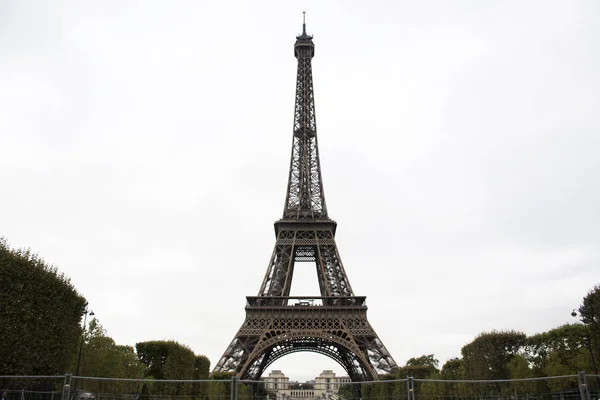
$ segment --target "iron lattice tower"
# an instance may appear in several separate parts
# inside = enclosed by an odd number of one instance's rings
[[[275,223],[276,244],[257,297],[247,297],[246,319],[215,367],[213,372],[233,372],[241,379],[258,380],[268,366],[281,357],[294,352],[307,351],[323,354],[335,360],[345,369],[352,381],[376,380],[379,374],[395,371],[397,365],[367,320],[366,297],[355,296],[342,264],[335,240],[336,222],[328,217],[323,188],[318,149],[311,61],[316,48],[303,23],[303,33],[295,39],[294,54],[298,61],[293,138],[289,176],[283,217]],[[295,262],[315,262],[321,297],[289,297]]]

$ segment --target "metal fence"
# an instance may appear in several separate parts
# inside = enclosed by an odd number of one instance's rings
[[[600,376],[581,373],[576,375],[508,380],[433,380],[409,378],[394,380],[383,380],[371,382],[317,383],[294,389],[281,385],[275,388],[266,381],[242,381],[234,378],[227,380],[171,380],[129,379],[65,376],[0,376],[0,391],[7,394],[7,400],[312,400],[527,400],[600,400]]]
[[[6,394],[8,400],[62,400],[64,387],[68,387],[68,376],[0,376],[0,391]]]

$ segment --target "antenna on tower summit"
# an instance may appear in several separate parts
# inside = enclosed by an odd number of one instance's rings
[[[303,11],[303,35],[306,35],[306,28],[305,19],[306,11]]]

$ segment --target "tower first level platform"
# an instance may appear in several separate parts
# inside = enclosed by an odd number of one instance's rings
[[[376,380],[378,374],[392,372],[396,365],[367,320],[366,296],[296,297],[279,296],[261,297],[247,297],[246,318],[229,347],[217,366],[217,370],[228,370],[237,374],[243,379],[257,380],[271,363],[288,354],[303,351],[316,352],[327,356],[338,362],[345,369],[352,381]]]

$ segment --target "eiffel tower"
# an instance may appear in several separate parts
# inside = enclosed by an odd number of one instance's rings
[[[345,271],[334,239],[337,223],[328,216],[324,195],[318,149],[311,61],[314,56],[315,48],[312,37],[306,34],[306,26],[303,22],[303,33],[295,38],[294,54],[298,61],[293,139],[289,176],[283,217],[275,223],[276,244],[257,297],[247,297],[245,321],[212,372],[233,372],[241,379],[258,380],[268,366],[281,357],[296,352],[316,352],[330,357],[343,367],[353,381],[377,380],[379,374],[393,372],[398,366],[368,321],[365,296],[355,296]],[[289,297],[295,262],[315,262],[321,297],[306,296]]]

